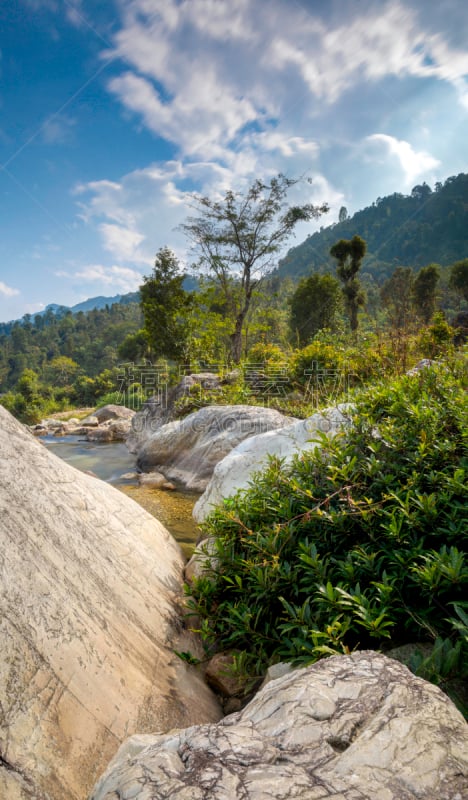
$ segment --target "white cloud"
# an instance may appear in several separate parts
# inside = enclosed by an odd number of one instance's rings
[[[20,291],[5,284],[4,282],[0,281],[0,294],[1,294],[7,297],[12,297],[20,294]]]
[[[99,230],[102,236],[104,249],[112,254],[122,261],[145,261],[145,258],[139,252],[138,247],[144,240],[145,236],[135,231],[115,224],[103,223],[99,226]]]
[[[343,5],[343,13],[326,19],[320,9],[282,0],[269,0],[267,15],[254,0],[238,0],[234,5],[215,0],[167,0],[164,4],[151,0],[136,0],[124,7],[122,27],[115,36],[112,54],[122,59],[127,69],[109,82],[109,88],[125,107],[140,117],[149,130],[168,139],[180,148],[180,155],[216,156],[243,136],[249,123],[264,127],[267,119],[296,119],[299,110],[307,110],[306,117],[313,118],[316,101],[329,105],[364,81],[375,83],[389,76],[433,78],[451,83],[464,101],[464,77],[468,72],[468,50],[450,44],[445,36],[428,29],[423,16],[404,2],[363,3],[358,6]],[[390,106],[395,102],[389,95],[387,101]]]
[[[403,173],[406,186],[411,186],[414,181],[423,177],[432,179],[432,173],[441,163],[429,153],[425,151],[416,151],[409,142],[381,133],[377,133],[366,137],[366,142],[371,143],[370,159],[379,160],[383,163],[389,158],[396,158]]]
[[[135,270],[117,265],[107,266],[97,264],[86,266],[74,272],[58,271],[55,273],[57,277],[62,277],[88,284],[100,284],[104,290],[110,289],[117,292],[125,293],[137,290],[142,281],[142,274]]]

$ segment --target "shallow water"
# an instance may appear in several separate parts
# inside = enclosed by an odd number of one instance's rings
[[[163,524],[180,544],[186,556],[191,554],[198,536],[198,528],[192,517],[192,509],[200,494],[180,490],[166,491],[139,485],[136,478],[126,479],[121,476],[135,471],[135,455],[130,453],[124,443],[100,443],[88,442],[77,436],[58,437],[48,436],[41,439],[54,454],[81,471],[94,473],[98,477],[116,487],[137,502]]]

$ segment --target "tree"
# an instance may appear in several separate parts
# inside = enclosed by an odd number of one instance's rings
[[[358,310],[365,304],[365,294],[363,289],[357,276],[361,266],[367,247],[366,242],[360,237],[356,235],[350,240],[341,239],[329,249],[331,256],[337,260],[337,274],[343,285],[342,290],[346,309],[349,317],[351,330],[354,334],[358,327]]]
[[[431,264],[421,268],[417,274],[414,281],[412,291],[412,299],[413,305],[425,324],[429,323],[436,309],[437,295],[437,287],[440,277],[440,272],[438,264]]]
[[[397,267],[390,277],[383,285],[380,291],[380,295],[382,304],[387,311],[390,322],[393,328],[397,330],[402,330],[406,328],[411,316],[411,296],[414,277],[411,267]]]
[[[342,307],[342,294],[339,282],[333,276],[315,274],[301,280],[290,300],[291,315],[290,320],[290,326],[295,338],[301,346],[306,345],[319,330],[326,328],[333,330],[337,327],[337,317]]]
[[[198,212],[196,216],[189,217],[182,229],[190,240],[199,259],[199,265],[207,269],[216,280],[224,296],[227,311],[232,321],[233,329],[231,336],[231,359],[238,364],[242,354],[242,333],[255,289],[272,264],[273,257],[292,234],[296,225],[300,222],[317,218],[328,210],[328,206],[300,205],[288,205],[286,201],[288,190],[298,182],[280,174],[266,183],[257,179],[244,194],[228,191],[222,200],[213,200],[207,197],[194,196],[193,205]]]
[[[144,329],[156,357],[165,357],[176,360],[182,360],[186,355],[189,329],[188,316],[192,303],[191,295],[183,289],[184,274],[180,273],[178,260],[173,252],[169,248],[165,247],[159,250],[156,256],[155,263],[152,274],[144,278],[144,283],[140,288],[141,306],[144,317]]]
[[[348,218],[348,212],[346,207],[342,206],[339,211],[339,221],[340,223],[346,221]]]
[[[128,334],[120,344],[117,349],[118,355],[126,361],[135,362],[150,356],[150,347],[147,332],[145,329],[141,329],[133,333]]]
[[[449,284],[451,289],[452,289],[459,294],[468,302],[468,258],[455,262],[452,266],[450,272]]]

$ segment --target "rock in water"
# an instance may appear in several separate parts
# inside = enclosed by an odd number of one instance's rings
[[[174,727],[219,719],[220,711],[215,699],[195,671],[174,655],[174,650],[197,652],[197,643],[185,638],[178,612],[182,581],[183,560],[179,547],[161,524],[120,491],[67,465],[43,446],[0,406],[0,799],[10,800],[82,800],[121,743],[131,732],[166,731]]]
[[[165,424],[149,438],[138,452],[137,464],[143,471],[160,470],[167,478],[181,483],[188,489],[196,491],[204,491],[216,464],[228,454],[232,449],[246,438],[283,427],[291,422],[292,417],[287,417],[275,410],[263,407],[239,405],[232,406],[207,406],[179,421],[175,421]]]
[[[125,743],[92,793],[91,800],[116,800],[121,797],[137,800],[267,800],[300,798],[306,800],[464,800],[468,795],[468,726],[450,700],[436,687],[412,675],[404,666],[377,653],[362,652],[327,659],[307,668],[296,670],[268,683],[241,712],[230,715],[217,724],[198,726],[161,736],[134,737]]]

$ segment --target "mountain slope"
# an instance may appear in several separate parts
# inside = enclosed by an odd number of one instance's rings
[[[387,197],[379,198],[373,205],[358,212],[344,221],[323,229],[307,238],[302,244],[290,249],[285,258],[280,261],[277,273],[280,277],[290,277],[295,279],[313,272],[325,272],[334,271],[335,263],[329,254],[330,247],[340,238],[349,239],[356,234],[367,240],[368,252],[363,264],[363,271],[370,273],[379,284],[399,265],[419,267],[432,262],[448,265],[468,256],[468,174],[448,178],[443,185],[437,184],[434,192],[427,184],[415,186],[409,196],[396,193]]]

